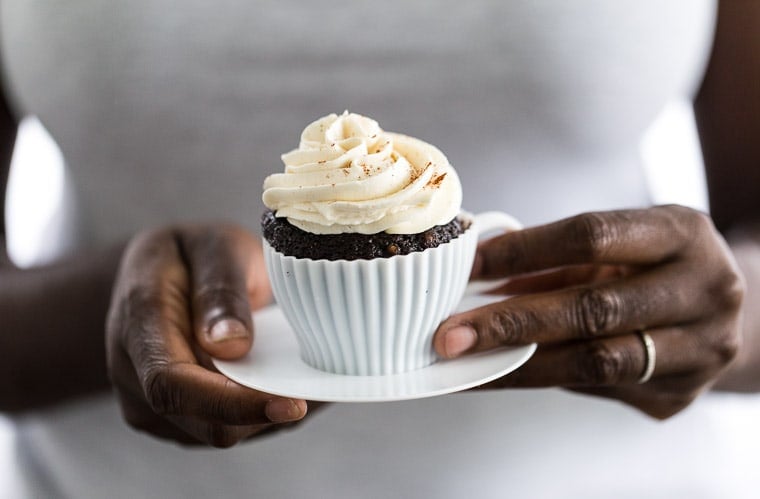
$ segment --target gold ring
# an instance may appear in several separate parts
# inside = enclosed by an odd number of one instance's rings
[[[646,383],[651,377],[654,371],[656,362],[656,354],[655,343],[649,334],[641,329],[637,332],[644,345],[646,354],[646,364],[642,375],[638,380],[639,385],[640,384]]]

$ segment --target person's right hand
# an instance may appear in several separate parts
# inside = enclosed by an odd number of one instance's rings
[[[241,386],[215,371],[209,356],[225,359],[240,358],[250,350],[253,340],[251,310],[269,303],[271,295],[260,245],[251,233],[235,226],[193,226],[169,228],[141,233],[132,240],[125,251],[113,293],[107,324],[106,342],[109,373],[118,395],[124,417],[131,426],[154,435],[186,443],[203,443],[219,447],[227,447],[279,424],[299,420],[307,413],[306,401],[274,396]]]

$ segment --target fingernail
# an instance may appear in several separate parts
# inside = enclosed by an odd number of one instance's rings
[[[277,423],[287,422],[297,420],[302,417],[302,411],[294,401],[290,399],[274,399],[267,402],[265,409],[265,414],[270,421]]]
[[[449,330],[445,333],[444,342],[445,357],[450,358],[456,357],[469,349],[475,345],[477,338],[476,332],[469,326],[460,325]]]
[[[249,336],[249,333],[243,323],[236,319],[222,319],[213,324],[207,335],[209,341],[216,343],[239,338],[245,338]]]

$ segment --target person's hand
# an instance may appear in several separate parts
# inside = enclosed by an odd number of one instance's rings
[[[520,345],[538,342],[538,350],[523,367],[485,387],[539,387],[558,386],[621,400],[655,417],[666,418],[687,406],[699,393],[710,386],[735,355],[740,343],[740,312],[744,291],[743,280],[726,244],[706,215],[677,205],[647,209],[584,214],[544,226],[508,233],[480,244],[472,277],[484,279],[511,277],[498,292],[513,295],[503,301],[450,317],[440,325],[433,342],[436,350],[444,359],[505,345]],[[636,332],[646,332],[652,339],[656,349],[654,373],[649,381],[639,384],[649,362],[642,335]]]
[[[139,234],[129,244],[124,254],[112,297],[106,336],[108,368],[126,421],[137,429],[184,443],[203,443],[221,447],[227,447],[276,425],[301,419],[307,410],[305,401],[278,397],[250,389],[237,384],[214,370],[209,356],[230,360],[245,355],[253,344],[251,310],[267,304],[271,298],[261,247],[251,234],[240,228],[229,226],[194,226],[157,230]]]

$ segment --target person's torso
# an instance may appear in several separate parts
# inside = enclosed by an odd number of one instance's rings
[[[278,155],[296,146],[301,128],[319,116],[348,109],[376,118],[384,128],[423,138],[443,149],[459,172],[464,186],[464,206],[471,211],[500,208],[531,224],[585,210],[646,204],[646,189],[637,162],[639,136],[667,101],[696,89],[711,41],[714,0],[581,1],[369,2],[192,2],[144,1],[117,3],[95,0],[70,2],[38,1],[4,2],[2,16],[7,79],[24,112],[37,114],[61,146],[75,182],[86,240],[100,243],[128,236],[143,227],[179,220],[232,218],[255,230],[263,207],[260,199],[263,177],[283,168]]]

